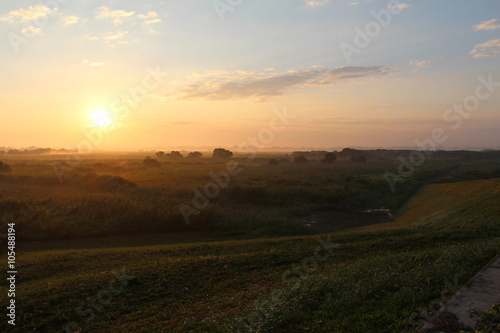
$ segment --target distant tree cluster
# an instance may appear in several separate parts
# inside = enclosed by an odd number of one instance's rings
[[[202,158],[202,153],[198,151],[194,151],[196,152],[190,152],[187,156],[187,158],[192,159],[197,159]]]
[[[307,158],[304,156],[300,155],[298,156],[294,156],[294,163],[299,164],[307,164],[308,162]]]
[[[9,165],[4,163],[1,160],[0,162],[0,172],[10,172],[12,171],[10,166]]]
[[[157,151],[156,154],[157,158],[163,159],[163,158],[171,160],[179,160],[185,158],[180,151],[172,151],[169,153],[162,151]],[[229,150],[222,148],[213,149],[212,158],[223,159],[227,159],[232,157],[234,153]],[[191,160],[203,158],[203,154],[198,151],[192,151],[194,152],[189,152],[186,158]]]
[[[227,159],[232,157],[233,155],[234,154],[230,151],[223,148],[215,148],[212,155],[213,158]]]
[[[173,160],[180,159],[184,158],[183,157],[183,155],[178,151],[171,151],[170,153],[166,153],[162,151],[160,151],[156,153],[156,156],[159,158],[165,158]]]
[[[18,155],[39,154],[48,154],[52,152],[66,152],[68,151],[63,149],[61,150],[54,150],[50,148],[34,148],[30,149],[26,149],[22,150],[16,149],[0,150],[0,154]]]
[[[326,153],[321,161],[323,163],[330,164],[335,162],[336,160],[337,162],[337,158],[335,154],[336,153],[330,152],[328,153]]]

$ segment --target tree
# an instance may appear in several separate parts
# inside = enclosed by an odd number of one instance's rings
[[[353,156],[351,157],[351,161],[355,163],[365,163],[367,162],[367,158],[364,156],[358,155],[360,156]]]
[[[295,156],[294,159],[294,163],[299,164],[307,164],[308,162],[309,161],[305,158],[307,157],[301,156]]]
[[[326,163],[330,164],[335,162],[337,159],[336,155],[332,152],[328,152],[330,153],[326,153],[321,161],[322,163]]]
[[[233,155],[234,154],[230,151],[223,148],[215,148],[212,155],[213,158],[231,158]]]
[[[178,151],[172,151],[164,156],[168,157],[166,158],[173,159],[182,159],[183,157],[183,155]]]
[[[152,168],[159,168],[161,167],[161,163],[158,161],[148,156],[148,157],[145,158],[142,163],[147,167]]]
[[[202,153],[198,151],[194,151],[196,152],[190,152],[187,156],[187,158],[194,159],[200,158],[202,157]]]
[[[269,159],[269,160],[267,164],[270,165],[278,165],[278,161],[274,158],[273,158]]]
[[[7,164],[6,164],[1,161],[0,162],[0,172],[10,172],[12,171],[11,167]]]
[[[162,151],[160,151],[156,153],[156,155],[158,158],[162,158],[165,157],[165,153]]]

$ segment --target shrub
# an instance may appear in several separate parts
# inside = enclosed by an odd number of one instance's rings
[[[10,172],[12,171],[11,167],[7,164],[6,164],[1,161],[0,162],[0,172]]]
[[[301,156],[295,156],[294,159],[294,163],[299,164],[307,164],[308,162],[309,161],[305,158],[307,157]]]
[[[333,153],[326,153],[321,161],[323,163],[327,163],[329,164],[335,162],[337,159],[336,155]]]
[[[202,153],[198,151],[194,151],[196,152],[190,152],[187,156],[187,158],[193,159],[200,158],[202,157]]]
[[[152,168],[159,168],[161,167],[161,163],[158,161],[148,156],[148,157],[145,158],[142,163],[147,167]]]
[[[365,163],[367,162],[367,158],[364,156],[352,156],[351,159],[352,162],[357,163]]]
[[[183,157],[183,155],[178,151],[172,151],[169,153],[164,155],[168,158],[171,159],[182,159]]]

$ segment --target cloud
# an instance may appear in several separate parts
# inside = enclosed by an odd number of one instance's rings
[[[498,19],[491,19],[493,20],[485,21],[481,22],[481,23],[474,26],[473,25],[473,29],[476,31],[481,30],[492,30],[499,29],[500,27],[500,20]]]
[[[109,7],[105,6],[100,6],[102,7],[98,7],[97,11],[96,18],[108,18],[112,19],[114,24],[117,25],[122,25],[125,20],[125,19],[133,17],[136,13],[133,11],[127,12],[123,10],[114,10],[112,11]]]
[[[250,98],[256,98],[261,100],[282,95],[294,88],[317,86],[329,86],[346,81],[373,77],[388,74],[393,70],[388,66],[374,66],[372,67],[340,67],[332,69],[321,69],[313,68],[302,70],[296,70],[285,73],[270,74],[260,73],[247,73],[239,74],[235,72],[221,76],[210,77],[206,79],[190,85],[177,92],[178,99],[183,100],[205,99],[208,100],[230,100]]]
[[[417,73],[418,71],[418,69],[428,68],[429,67],[431,62],[426,60],[413,60],[415,61],[410,61],[410,65],[415,68],[410,72],[413,73]]]
[[[158,16],[157,12],[151,11],[149,11],[148,14],[145,15],[141,14],[137,15],[138,18],[144,19],[148,19],[157,18]]]
[[[105,33],[103,37],[101,38],[104,40],[113,40],[120,39],[124,37],[128,34],[128,31],[114,31],[116,32],[111,32]]]
[[[148,25],[151,24],[157,23],[161,23],[163,21],[160,19],[151,19],[153,20],[148,20],[144,22],[144,23]]]
[[[147,25],[149,25],[157,23],[161,23],[163,21],[159,18],[158,17],[158,13],[153,11],[149,11],[146,15],[141,14],[137,15],[137,17],[144,20],[144,24]],[[148,29],[148,33],[157,33],[157,31],[156,31],[150,27]]]
[[[479,44],[476,45],[473,50],[472,50],[468,53],[474,56],[472,57],[479,58],[488,57],[500,55],[500,39],[494,39],[496,40],[492,40]]]
[[[422,60],[424,61],[414,60],[416,61],[411,61],[410,64],[418,68],[425,68],[429,66],[430,62],[431,61]]]
[[[92,62],[86,59],[86,60],[83,61],[84,64],[86,64],[91,67],[99,67],[104,65],[106,63],[100,62]]]
[[[25,27],[20,31],[24,34],[43,35],[42,29],[38,27],[30,26],[26,26],[28,27]]]
[[[12,23],[17,22],[25,22],[35,20],[46,16],[51,15],[59,9],[55,8],[50,8],[46,6],[40,5],[36,5],[34,6],[30,6],[26,9],[21,8],[10,12],[0,18],[1,21],[7,21]]]
[[[324,6],[329,3],[330,0],[306,0],[306,4],[307,6],[315,8],[316,7],[320,7]]]
[[[107,45],[111,47],[115,47],[119,45],[134,43],[138,42],[140,39],[136,37],[132,39],[125,39],[129,34],[129,32],[124,30],[117,31],[113,31],[105,33],[100,37],[98,36],[85,35],[84,38],[91,41],[103,41]]]
[[[393,6],[392,4],[391,9],[402,10],[410,7],[410,5],[406,3],[399,3],[394,5]]]
[[[62,24],[63,26],[67,26],[75,24],[79,22],[80,20],[80,18],[76,16],[70,15],[62,18]]]

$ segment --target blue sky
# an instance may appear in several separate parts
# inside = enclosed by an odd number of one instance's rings
[[[95,110],[104,110],[115,124],[100,148],[138,148],[162,145],[175,146],[235,145],[265,126],[274,108],[286,108],[296,116],[293,123],[268,146],[319,147],[363,146],[412,146],[416,139],[427,137],[435,127],[448,127],[449,139],[442,145],[446,147],[498,147],[500,136],[499,93],[494,91],[458,129],[450,129],[450,122],[443,122],[444,111],[474,93],[479,77],[491,75],[496,82],[500,81],[500,2],[491,0],[469,1],[439,1],[421,0],[405,1],[359,0],[355,1],[291,0],[261,1],[238,0],[130,1],[61,1],[50,2],[16,1],[0,1],[0,59],[3,63],[0,87],[4,101],[0,131],[0,146],[27,146],[32,144],[70,148],[77,145]],[[159,68],[166,74],[155,88],[147,91],[147,95],[133,101],[138,105],[124,117],[117,114],[112,104],[144,80],[149,68]],[[372,13],[382,11],[390,14],[390,23],[369,37],[370,43],[347,58],[340,45],[354,45],[358,29],[366,33],[367,26],[377,24]]]

